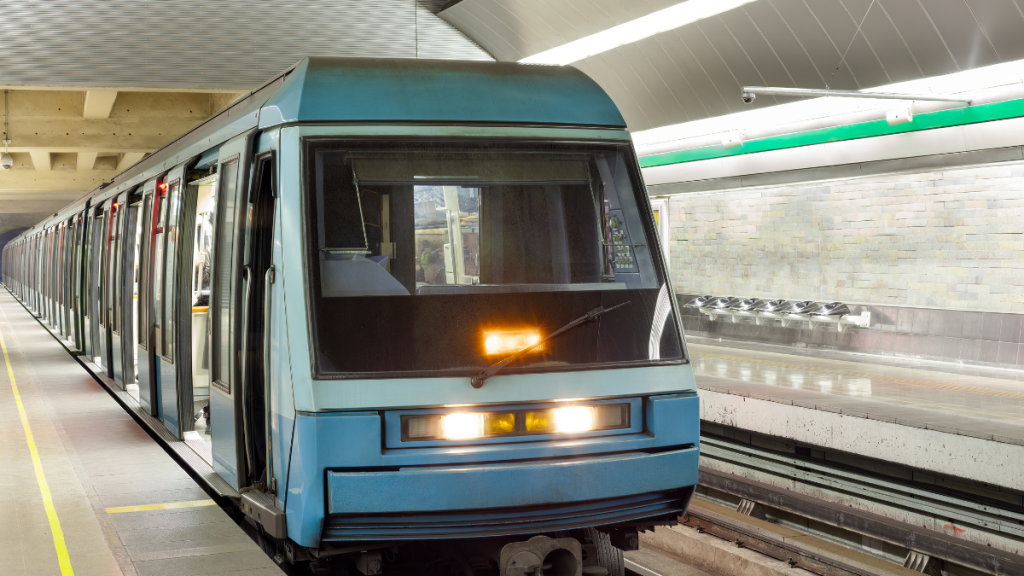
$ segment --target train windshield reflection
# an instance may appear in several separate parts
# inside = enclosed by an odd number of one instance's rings
[[[489,364],[482,336],[484,330],[553,329],[599,305],[607,307],[638,298],[646,303],[615,321],[623,326],[614,332],[567,337],[541,358],[522,361],[550,365],[679,358],[678,330],[665,330],[667,347],[652,353],[650,343],[658,290],[666,283],[650,239],[654,238],[648,216],[638,209],[637,192],[621,151],[546,150],[542,151],[435,148],[427,146],[399,151],[351,150],[323,144],[308,147],[307,176],[312,194],[310,204],[315,233],[310,242],[318,324],[337,313],[337,321],[360,319],[358,335],[334,332],[319,337],[320,363],[326,372],[391,370],[476,369]],[[411,348],[424,353],[420,361],[409,361],[410,351],[381,360],[403,333],[422,335]],[[380,337],[368,359],[353,359],[351,352]],[[350,339],[346,354],[326,352],[338,341]],[[364,313],[379,307],[382,315],[362,318]]]

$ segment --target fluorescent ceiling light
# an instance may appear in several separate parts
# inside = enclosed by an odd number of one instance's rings
[[[754,132],[795,123],[822,119],[871,110],[886,111],[891,105],[884,101],[823,97],[756,109],[635,132],[631,136],[641,156],[687,148],[684,143],[679,147],[671,143],[694,138],[707,137],[735,131]],[[1017,60],[950,74],[919,79],[865,89],[862,92],[912,92],[941,95],[966,95],[983,90],[1024,84],[1024,60]]]
[[[675,29],[683,26],[734,9],[756,0],[689,0],[668,8],[660,10],[628,22],[520,60],[523,64],[566,65],[609,50],[644,39],[659,33]]]

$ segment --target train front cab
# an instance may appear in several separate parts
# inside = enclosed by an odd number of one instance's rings
[[[586,541],[585,529],[596,527],[621,539],[637,529],[676,522],[697,483],[698,401],[669,279],[634,152],[620,114],[598,86],[577,71],[460,63],[388,63],[323,59],[305,61],[286,79],[255,93],[191,139],[199,141],[173,162],[154,154],[154,165],[83,202],[5,247],[4,274],[9,286],[176,437],[189,443],[242,498],[242,506],[293,560],[327,557],[345,550],[426,541],[456,542],[466,551],[525,541],[538,534]],[[390,103],[379,94],[443,94],[443,117],[426,97]],[[495,370],[512,352],[542,340],[533,350]],[[383,124],[353,117],[366,112]],[[450,86],[465,88],[456,102]]]
[[[436,540],[455,541],[465,550],[527,540],[534,535],[568,535],[585,542],[586,527],[622,536],[675,521],[687,505],[697,480],[699,441],[698,399],[653,218],[628,134],[620,128],[551,128],[532,126],[336,126],[285,122],[277,133],[280,173],[272,261],[276,276],[267,301],[272,429],[269,484],[284,512],[289,556],[327,555],[360,546]],[[479,389],[470,382],[511,353],[572,323],[571,328],[484,379]],[[572,324],[595,310],[600,317]]]

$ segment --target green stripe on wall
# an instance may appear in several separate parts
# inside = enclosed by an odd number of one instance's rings
[[[1020,117],[1024,116],[1024,99],[1006,101],[919,114],[915,114],[912,122],[891,127],[884,119],[751,140],[738,147],[726,149],[719,145],[641,157],[640,164],[644,168],[783,149],[804,146],[940,128]]]

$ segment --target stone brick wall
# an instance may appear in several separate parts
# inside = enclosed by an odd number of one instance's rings
[[[670,257],[674,285],[677,293],[813,300],[965,310],[1024,313],[1024,163],[931,172],[678,195],[670,198]]]

